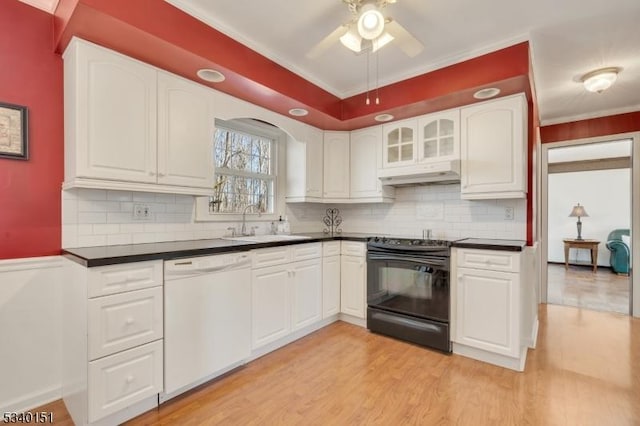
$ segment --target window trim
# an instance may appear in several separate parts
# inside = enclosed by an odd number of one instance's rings
[[[284,164],[284,146],[287,140],[287,134],[276,126],[257,120],[244,118],[225,120],[215,118],[215,129],[221,128],[266,138],[273,140],[272,152],[271,157],[273,174],[267,175],[273,179],[273,213],[267,213],[259,214],[252,209],[246,213],[246,222],[264,222],[277,220],[283,211],[280,200],[284,195],[283,179],[281,171]],[[194,219],[199,222],[233,222],[242,220],[242,213],[209,213],[209,196],[205,197],[196,197]],[[212,135],[212,156],[215,151],[214,140]],[[257,176],[255,173],[250,176]]]

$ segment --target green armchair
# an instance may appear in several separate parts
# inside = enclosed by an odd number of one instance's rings
[[[624,242],[621,240],[623,235],[630,236],[630,229],[614,229],[608,236],[606,246],[610,252],[610,264],[613,271],[619,274],[629,274],[630,247]]]

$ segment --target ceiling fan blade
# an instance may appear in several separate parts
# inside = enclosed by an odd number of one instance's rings
[[[349,29],[349,25],[341,25],[333,31],[312,48],[306,55],[308,59],[316,59],[321,55],[330,47],[340,39]]]
[[[404,28],[393,19],[390,19],[385,25],[385,30],[398,42],[398,46],[408,57],[414,57],[420,53],[421,53],[424,48],[423,44],[419,41]]]

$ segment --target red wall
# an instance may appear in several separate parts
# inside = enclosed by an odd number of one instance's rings
[[[22,105],[28,107],[29,121],[29,149],[30,157],[28,161],[0,158],[0,259],[28,257],[59,254],[61,245],[61,212],[60,189],[63,178],[63,95],[62,58],[53,51],[53,19],[51,15],[15,0],[1,0],[0,5],[0,102]]]
[[[540,128],[541,143],[547,143],[587,138],[605,136],[640,131],[640,111],[629,113],[565,123],[554,125],[544,126]]]

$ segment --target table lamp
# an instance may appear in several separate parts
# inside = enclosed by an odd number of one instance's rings
[[[576,217],[578,218],[577,223],[577,230],[578,234],[576,240],[583,240],[581,233],[582,224],[580,218],[583,217],[589,217],[589,216],[583,206],[581,206],[579,202],[573,208],[569,216],[570,217]]]

